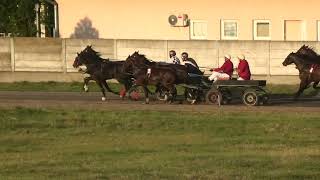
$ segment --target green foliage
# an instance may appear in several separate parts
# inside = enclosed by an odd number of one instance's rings
[[[53,26],[54,22],[53,17],[53,7],[47,3],[43,0],[0,0],[0,32],[8,33],[12,33],[12,36],[32,37],[36,36],[37,32],[36,21],[36,13],[35,5],[38,3],[42,4],[44,8],[40,15],[40,19],[42,24],[46,25],[47,31],[50,33],[49,29]]]

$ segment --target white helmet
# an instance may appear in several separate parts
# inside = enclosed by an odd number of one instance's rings
[[[228,54],[227,53],[224,57],[228,59],[231,59],[231,56]]]
[[[241,55],[238,55],[238,59],[243,60],[245,59],[245,57],[242,53]]]

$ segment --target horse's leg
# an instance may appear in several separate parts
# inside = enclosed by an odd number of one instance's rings
[[[105,87],[107,91],[112,93],[115,94],[119,94],[110,89],[106,81],[104,81],[106,80],[102,81],[103,86]]]
[[[143,85],[144,92],[145,96],[145,103],[148,104],[149,104],[149,99],[148,95],[149,91],[146,85]]]
[[[82,80],[84,80],[84,86],[83,87],[85,92],[88,92],[89,91],[89,87],[88,84],[90,80],[94,80],[93,79],[90,75],[89,77],[86,77]]]
[[[174,85],[171,85],[170,93],[171,95],[170,103],[173,103],[175,100],[177,93],[177,91]]]
[[[306,81],[308,80],[303,81],[305,80],[301,80],[299,89],[295,95],[294,98],[296,101],[301,94],[307,87],[307,86],[311,83]]]
[[[124,86],[125,90],[123,91],[125,91],[122,96],[122,99],[125,99],[123,98],[127,95],[127,91],[128,93],[130,89],[134,84],[133,84],[131,79],[127,79],[125,80],[124,81]],[[121,98],[121,95],[120,96]]]
[[[103,81],[99,80],[96,80],[96,82],[100,88],[100,89],[103,95],[102,100],[102,101],[106,101],[106,99],[105,90],[103,85]]]

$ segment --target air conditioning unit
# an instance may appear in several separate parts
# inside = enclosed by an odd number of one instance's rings
[[[178,15],[170,15],[168,20],[170,25],[176,27],[185,27],[189,25],[188,20],[188,15],[186,14],[182,14]]]

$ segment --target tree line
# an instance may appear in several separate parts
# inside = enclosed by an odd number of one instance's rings
[[[11,33],[12,36],[32,37],[37,36],[38,32],[36,22],[37,12],[36,5],[37,3],[41,7],[41,11],[39,13],[39,23],[45,25],[45,36],[52,36],[53,32],[54,22],[54,7],[50,4],[43,0],[0,0],[0,33]],[[39,32],[42,33],[44,32]]]

